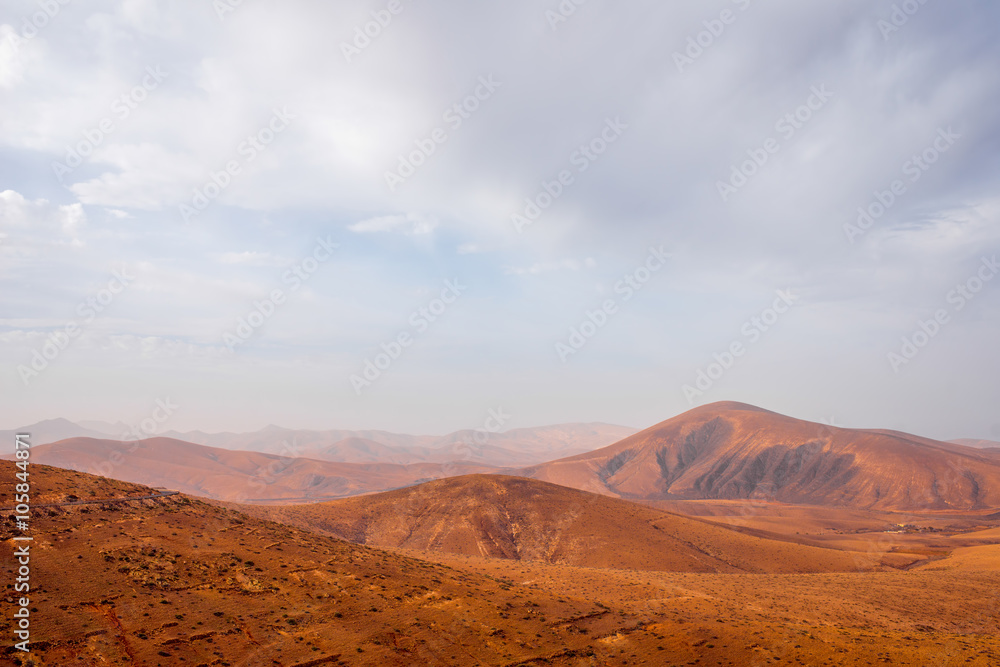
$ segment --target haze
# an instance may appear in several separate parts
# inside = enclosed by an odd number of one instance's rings
[[[643,428],[698,405],[729,399],[840,426],[893,428],[934,438],[1000,439],[997,333],[998,169],[998,7],[988,2],[928,3],[893,23],[893,3],[841,2],[585,3],[563,18],[556,3],[402,3],[369,44],[355,35],[387,3],[247,2],[221,13],[217,3],[95,2],[67,4],[27,38],[24,20],[40,10],[36,2],[17,0],[0,7],[0,384],[0,427],[12,428],[51,418],[138,423],[168,399],[178,406],[163,429],[251,431],[271,423],[298,428],[370,428],[434,434],[484,426],[494,409],[509,415],[502,428],[573,422],[603,422]],[[36,357],[72,321],[80,330],[45,364]]]

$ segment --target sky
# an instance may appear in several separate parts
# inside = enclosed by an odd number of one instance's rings
[[[705,403],[729,399],[839,426],[892,428],[939,438],[1000,439],[998,255],[1000,251],[1000,46],[995,38],[1000,6],[990,2],[725,0],[676,2],[568,0],[451,3],[405,0],[347,3],[254,0],[205,2],[9,0],[0,10],[0,427],[11,428],[50,418],[138,423],[167,401],[164,430],[251,431],[271,423],[296,428],[376,428],[413,434],[480,427],[499,408],[507,428],[593,420],[643,428]]]

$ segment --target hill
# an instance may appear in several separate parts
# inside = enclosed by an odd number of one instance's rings
[[[98,664],[157,665],[362,665],[519,664],[569,651],[582,654],[591,640],[585,635],[568,633],[562,628],[574,619],[609,613],[594,603],[527,587],[262,521],[182,496],[127,502],[99,502],[104,498],[141,497],[155,492],[151,489],[32,463],[30,475],[34,497],[52,504],[70,502],[68,494],[95,500],[89,505],[36,506],[31,517],[30,580],[32,656],[37,662],[23,662],[9,641],[0,656],[0,664],[42,664],[69,667]],[[0,633],[13,638],[13,614],[2,615]],[[14,463],[1,461],[2,480],[14,479]],[[0,505],[11,506],[13,488],[4,482]],[[11,523],[0,526],[0,539],[11,545]],[[12,576],[3,584],[9,597],[12,593]]]
[[[649,500],[696,499],[751,499],[815,505],[904,511],[1000,507],[1000,460],[985,451],[892,431],[838,428],[799,420],[741,403],[716,403],[691,410],[604,448],[520,470],[518,474],[588,491],[625,498]]]
[[[394,491],[310,505],[246,508],[252,514],[371,546],[408,548],[423,551],[601,568],[658,570],[686,572],[825,572],[858,570],[862,559],[855,554],[740,533],[730,529],[621,500],[528,479],[495,475],[471,475],[444,479]],[[898,566],[916,562],[916,557],[887,555],[884,560],[864,558],[864,569],[884,564]]]

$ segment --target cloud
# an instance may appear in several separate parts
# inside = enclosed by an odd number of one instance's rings
[[[196,180],[204,175],[204,167],[191,156],[178,153],[158,144],[145,143],[140,145],[122,144],[112,144],[95,151],[93,159],[95,164],[111,166],[113,170],[104,172],[100,176],[72,184],[69,189],[85,204],[153,210],[190,200],[190,187],[201,184]]]
[[[20,40],[14,27],[10,25],[0,24],[0,87],[7,88],[13,87],[23,79],[23,65],[15,39]]]
[[[373,233],[398,232],[410,236],[430,235],[439,225],[438,220],[433,217],[415,213],[408,213],[404,215],[391,215],[370,218],[348,226],[349,230],[358,233]]]
[[[57,205],[45,199],[30,200],[14,190],[0,191],[0,226],[3,230],[6,252],[22,255],[35,254],[43,252],[43,248],[55,246],[84,246],[82,235],[87,222],[86,212],[80,203]]]
[[[527,267],[508,267],[504,272],[510,275],[537,275],[550,272],[567,270],[572,271],[579,271],[585,269],[591,269],[597,266],[597,261],[589,257],[583,260],[569,259],[565,259],[553,262],[537,262]]]
[[[259,266],[268,266],[272,267],[281,266],[289,263],[286,258],[280,257],[268,252],[248,251],[241,252],[225,252],[218,256],[218,260],[224,264]]]

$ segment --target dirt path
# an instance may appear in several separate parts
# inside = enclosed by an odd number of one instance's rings
[[[62,503],[51,503],[47,504],[29,505],[33,509],[38,508],[75,506],[80,505],[103,504],[120,503],[143,500],[154,499],[171,496],[179,495],[179,491],[165,491],[160,493],[127,498],[111,498],[73,501]],[[0,511],[15,511],[14,507],[8,508],[0,508]]]

